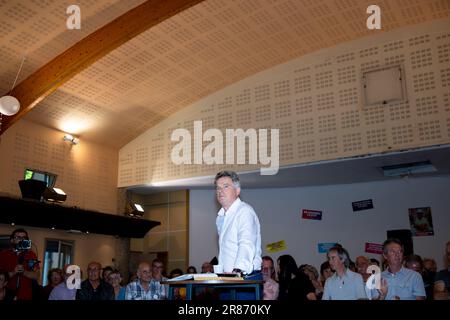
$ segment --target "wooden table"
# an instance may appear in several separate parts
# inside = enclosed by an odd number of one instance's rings
[[[243,288],[253,288],[255,291],[255,296],[256,300],[261,300],[261,287],[264,281],[260,280],[186,280],[184,281],[161,281],[161,284],[169,285],[169,290],[168,299],[173,301],[174,297],[174,288],[186,288],[186,300],[192,300],[193,296],[194,289],[199,287],[216,288],[225,288],[230,289],[230,300],[236,300],[236,291]]]

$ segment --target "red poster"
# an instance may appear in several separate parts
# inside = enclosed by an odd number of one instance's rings
[[[313,210],[303,209],[302,212],[302,217],[303,219],[320,220],[322,219],[322,211]]]
[[[365,243],[365,251],[366,253],[381,254],[383,253],[382,244],[370,243]]]

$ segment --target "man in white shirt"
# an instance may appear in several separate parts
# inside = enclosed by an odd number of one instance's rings
[[[246,279],[254,275],[258,275],[262,281],[261,268],[261,239],[259,219],[251,206],[240,200],[239,196],[241,191],[239,177],[235,172],[229,171],[222,171],[217,174],[215,178],[215,183],[217,199],[222,207],[218,213],[216,222],[219,238],[219,265],[223,266],[223,271],[229,273],[233,272],[243,274]]]

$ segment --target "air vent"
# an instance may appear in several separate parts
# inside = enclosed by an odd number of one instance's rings
[[[432,172],[436,172],[437,170],[431,163],[430,161],[424,161],[420,162],[416,162],[395,165],[385,166],[381,167],[385,176],[389,177],[402,176],[407,176],[413,174],[427,173]]]

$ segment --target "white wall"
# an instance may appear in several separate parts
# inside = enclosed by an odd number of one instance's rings
[[[365,242],[382,243],[386,238],[386,231],[394,229],[409,229],[408,208],[431,206],[435,236],[413,238],[415,252],[423,257],[430,257],[436,259],[439,269],[443,267],[443,256],[445,243],[450,240],[450,219],[448,199],[450,187],[450,176],[431,178],[411,178],[405,180],[300,188],[266,189],[257,189],[247,190],[243,186],[242,199],[253,206],[259,217],[261,225],[263,255],[268,254],[264,247],[269,243],[286,240],[287,250],[268,255],[275,259],[282,254],[291,254],[299,264],[307,263],[318,267],[325,259],[325,255],[317,252],[317,242],[338,242],[348,249],[352,259],[364,253]],[[189,264],[197,266],[218,254],[215,220],[217,209],[213,190],[190,190],[190,223]],[[351,202],[373,198],[374,209],[365,211],[353,212]],[[301,209],[323,210],[323,216],[321,221],[301,219]],[[367,256],[380,259],[378,255],[366,254]]]

